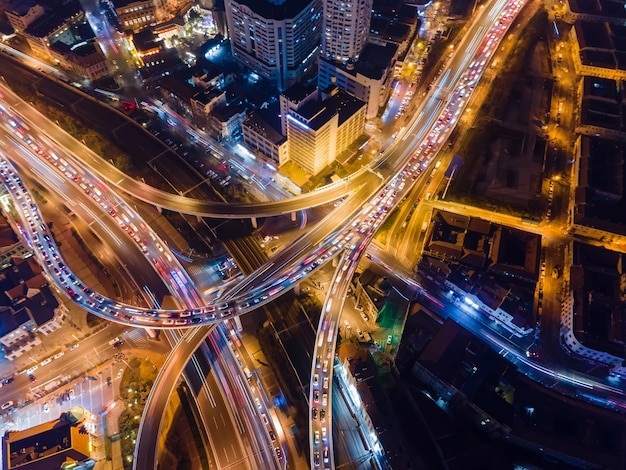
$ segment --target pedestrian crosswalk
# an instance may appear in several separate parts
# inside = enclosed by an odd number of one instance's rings
[[[151,347],[150,343],[147,337],[147,333],[143,329],[137,328],[135,329],[131,329],[124,333],[124,341],[128,343],[129,347],[135,349],[150,349]]]

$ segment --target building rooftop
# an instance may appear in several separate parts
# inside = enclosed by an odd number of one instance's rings
[[[275,145],[281,145],[288,139],[280,133],[280,121],[270,113],[266,113],[262,110],[257,109],[250,112],[243,124]]]
[[[186,102],[190,101],[198,91],[198,89],[179,77],[178,75],[167,75],[158,81],[159,86],[163,89],[174,95],[179,99]]]
[[[617,20],[621,20],[626,19],[626,11],[622,0],[568,0],[570,10],[575,13],[584,14],[614,18]]]
[[[490,262],[489,269],[500,271],[508,275],[512,275],[534,281],[538,279],[540,255],[541,249],[541,235],[526,232],[508,227],[500,226],[495,230],[491,239]]]
[[[81,432],[82,424],[72,419],[67,419],[65,413],[57,419],[20,431],[15,432],[7,431],[3,438],[3,453],[7,458],[8,462],[4,462],[4,468],[8,470],[16,468],[23,470],[47,470],[59,468],[68,460],[80,461],[89,457],[90,453],[89,436],[87,432]]]
[[[299,0],[234,0],[241,5],[245,5],[257,14],[264,18],[269,19],[280,20],[293,18],[312,4],[311,0],[307,1]]]
[[[614,101],[618,101],[619,96],[618,93],[617,83],[615,80],[607,78],[602,78],[590,76],[583,76],[583,97],[591,96],[596,97],[603,98]]]
[[[113,0],[112,2],[114,7],[117,9],[126,7],[127,6],[133,4],[144,4],[149,3],[147,4],[153,5],[153,2],[149,0]]]
[[[408,39],[409,31],[410,33],[410,26],[403,23],[394,22],[390,23],[387,19],[381,18],[372,18],[370,28],[371,32],[376,34],[376,36],[384,40],[400,43]]]
[[[607,139],[582,135],[579,142],[580,154],[578,175],[579,179],[576,191],[576,203],[574,217],[575,223],[596,227],[600,229],[622,234],[626,234],[626,197],[624,199],[626,175],[626,166],[623,161],[626,154],[626,147],[624,143]]]
[[[216,120],[222,122],[226,122],[234,116],[241,113],[245,111],[244,107],[237,105],[230,105],[228,106],[220,106],[214,109],[211,113],[212,117]]]
[[[150,50],[156,47],[160,47],[160,41],[151,28],[146,28],[139,32],[132,34],[132,40],[134,45],[137,51],[140,52]]]
[[[621,284],[623,276],[621,267],[624,262],[624,254],[598,247],[574,242],[573,249],[573,263],[577,268],[576,282],[572,285],[575,303],[580,306],[578,312],[582,319],[582,324],[576,330],[576,335],[587,347],[619,356],[623,355],[623,346],[626,335],[623,326],[626,321],[626,314],[621,306]]]
[[[225,94],[225,92],[214,87],[208,87],[197,92],[192,96],[192,100],[196,101],[204,105],[211,103],[215,99]]]
[[[13,0],[6,6],[5,11],[12,13],[18,16],[22,16],[26,15],[31,8],[38,4],[33,0]]]
[[[293,85],[286,90],[282,93],[288,100],[294,103],[299,103],[316,91],[316,84],[312,82],[309,84],[297,83]]]
[[[398,45],[389,43],[384,46],[371,43],[365,45],[359,57],[359,59],[354,65],[354,71],[374,80],[378,80],[382,78],[389,67],[390,67],[398,49]]]
[[[318,130],[328,122],[335,114],[339,114],[339,126],[366,105],[364,102],[347,93],[336,88],[331,91],[329,98],[308,101],[298,109],[297,114],[306,120],[308,125],[311,129]]]
[[[53,12],[45,15],[39,18],[29,25],[25,31],[25,33],[38,38],[46,38],[52,34],[64,25],[72,18],[82,12],[82,7],[78,1],[74,0],[55,8]]]

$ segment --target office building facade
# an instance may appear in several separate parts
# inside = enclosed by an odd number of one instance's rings
[[[328,93],[321,93],[320,99],[307,100],[296,109],[291,109],[287,116],[287,129],[289,148],[289,158],[309,174],[316,175],[334,161],[340,153],[347,149],[349,145],[362,135],[364,128],[366,107],[364,102],[347,93],[334,87]]]
[[[270,81],[278,90],[283,91],[309,71],[317,55],[319,48],[322,18],[322,7],[321,0],[300,1],[296,0],[276,0],[272,2],[265,0],[226,0],[225,5],[232,55],[241,64]]]
[[[363,48],[368,41],[373,0],[323,0],[323,27],[321,56],[325,59],[343,63],[357,60]]]

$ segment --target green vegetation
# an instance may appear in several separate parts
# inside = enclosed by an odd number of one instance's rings
[[[113,139],[105,134],[104,128],[99,130],[88,127],[82,118],[73,115],[67,110],[59,108],[57,104],[34,92],[30,84],[12,81],[8,79],[8,85],[26,101],[31,103],[37,110],[68,133],[88,147],[102,158],[115,166],[122,172],[133,175],[152,186],[166,191],[170,189],[166,182],[148,167],[143,155],[135,155],[127,153],[117,145],[113,143]]]
[[[546,10],[540,10],[517,35],[512,33],[516,40],[515,44],[509,48],[516,53],[509,56],[502,64],[501,69],[490,85],[489,92],[478,113],[479,118],[475,121],[472,127],[463,133],[455,131],[449,141],[458,141],[457,153],[463,156],[465,161],[450,188],[447,199],[470,205],[476,205],[502,213],[524,217],[535,217],[540,208],[540,201],[530,201],[528,208],[522,208],[485,197],[477,191],[477,184],[484,175],[485,168],[488,163],[490,144],[500,135],[502,127],[500,123],[504,116],[512,95],[516,91],[517,83],[525,74],[526,65],[531,58],[537,38],[543,35],[548,25]]]
[[[124,470],[132,470],[132,462],[136,441],[137,433],[139,426],[145,403],[158,372],[156,366],[148,360],[144,359],[132,358],[128,364],[120,383],[120,398],[124,400],[124,409],[119,418],[119,427],[121,438],[121,444]]]
[[[397,218],[399,213],[398,206],[396,206],[375,234],[375,238],[378,242],[384,246],[387,242],[387,238],[388,234],[392,228]]]

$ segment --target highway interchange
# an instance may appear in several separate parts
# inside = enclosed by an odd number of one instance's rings
[[[333,467],[331,390],[334,350],[341,311],[350,280],[367,245],[386,217],[431,165],[462,112],[490,57],[524,3],[499,1],[488,5],[472,25],[419,108],[412,123],[400,134],[387,152],[376,159],[372,167],[326,189],[288,201],[237,206],[208,203],[162,192],[127,177],[57,130],[41,133],[32,124],[45,122],[33,109],[4,89],[6,106],[1,116],[5,131],[3,138],[11,141],[9,158],[20,166],[19,172],[8,159],[0,161],[0,173],[21,217],[22,233],[59,289],[87,310],[110,320],[132,326],[169,329],[215,324],[255,309],[273,300],[299,283],[323,264],[337,258],[337,266],[319,324],[310,385],[310,417],[311,467]],[[195,215],[232,218],[255,217],[288,213],[348,196],[331,214],[274,257],[263,267],[208,305],[196,291],[191,280],[166,245],[115,191],[120,190],[159,207]],[[130,242],[179,300],[181,310],[167,310],[123,304],[91,290],[68,270],[32,198],[18,175],[20,171],[26,171],[65,194],[82,191],[90,200],[82,205],[85,212],[99,212],[103,227],[117,224],[126,234],[126,243]],[[187,332],[177,344],[159,374],[142,420],[142,427],[157,435],[162,414],[180,372],[212,326],[201,326]],[[135,468],[155,468],[156,440],[142,435],[138,442],[135,458]],[[238,398],[240,407],[250,407],[250,394]],[[272,456],[258,464],[278,466],[269,442]],[[231,371],[241,387],[245,388],[240,369]],[[216,346],[219,350],[230,349],[225,342]],[[487,338],[497,343],[488,332],[483,331]],[[323,409],[326,421],[317,417]],[[249,423],[252,429],[259,424]]]

